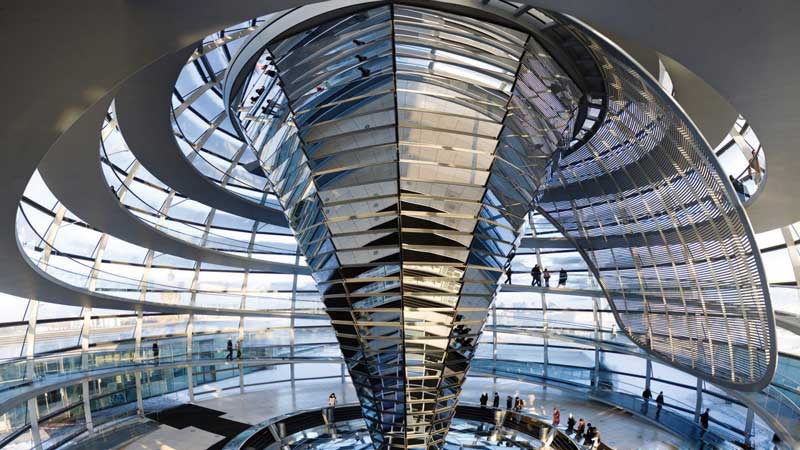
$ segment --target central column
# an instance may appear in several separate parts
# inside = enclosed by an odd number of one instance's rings
[[[247,129],[316,281],[339,342],[376,448],[441,448],[500,279],[553,154],[571,137],[574,116],[581,93],[545,52],[527,33],[444,12],[391,4],[340,17],[271,43],[251,87],[256,90],[257,118]]]

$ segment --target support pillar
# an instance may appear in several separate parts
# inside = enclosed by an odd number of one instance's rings
[[[186,361],[193,361],[193,328],[194,314],[190,313],[188,318],[185,336],[186,338]],[[190,364],[186,366],[187,376],[187,390],[190,404],[195,402],[193,376],[193,368]],[[196,270],[195,276],[192,285],[195,290],[199,270]],[[194,305],[195,301],[195,294],[193,293],[191,297],[191,304]]]
[[[239,378],[239,386],[240,394],[244,394],[244,377],[243,368],[243,364],[241,361],[238,364]]]
[[[186,332],[186,361],[193,361],[193,326],[194,314],[190,313],[187,323]],[[195,402],[193,372],[193,368],[191,364],[187,364],[186,368],[187,374],[187,390],[190,404]],[[195,295],[193,292],[191,299],[191,303],[194,304],[195,300]],[[197,272],[195,275],[195,280],[193,283],[193,290],[196,286]]]
[[[39,426],[38,423],[39,417],[38,410],[38,406],[36,401],[36,397],[28,398],[28,402],[27,404],[29,421],[31,429],[31,435],[35,450],[42,450],[42,444]]]
[[[25,339],[26,373],[25,379],[28,381],[33,381],[35,376],[35,363],[34,359],[35,355],[35,341],[38,312],[39,303],[38,300],[30,300],[29,306],[30,310],[27,329]]]
[[[549,328],[547,318],[547,310],[546,295],[543,288],[540,297],[543,320],[544,333],[543,342],[543,376],[546,380],[548,376],[549,356],[548,352],[549,342],[548,336]],[[536,231],[533,219],[533,214],[532,212],[528,214],[528,219],[531,231],[532,238],[537,238],[537,231]],[[536,262],[542,271],[544,271],[544,269],[541,258],[541,251],[538,245],[535,248]]]
[[[193,324],[194,314],[190,313],[187,323],[186,332],[186,360],[190,362],[193,358]]]
[[[89,381],[83,381],[82,386],[82,395],[84,410],[86,428],[89,433],[93,433],[94,432],[92,416],[91,407],[89,385]]]
[[[187,389],[190,403],[194,403],[195,401],[194,389],[193,380],[193,368],[191,365],[187,365],[186,369],[187,373]]]
[[[245,316],[243,315],[239,317],[238,330],[236,344],[236,348],[238,349],[237,356],[240,354],[244,357],[244,350],[245,324]],[[240,310],[244,311],[246,309],[248,280],[249,280],[249,271],[246,271],[243,278],[242,291],[243,292],[240,303]],[[245,388],[243,367],[242,359],[237,358],[238,362],[239,380],[239,384],[240,394],[244,394]],[[250,235],[254,237],[255,229],[254,233]],[[251,241],[251,247],[252,245],[252,239]]]
[[[694,422],[699,422],[702,411],[702,401],[703,381],[699,378],[697,378],[696,393],[696,401],[694,418]]]
[[[39,304],[38,300],[30,299],[29,304],[30,311],[25,339],[26,373],[25,379],[32,382],[35,377],[35,345],[36,329],[38,314],[38,308]],[[42,450],[40,430],[38,424],[39,417],[36,397],[28,398],[27,407],[32,439],[35,450]]]
[[[298,277],[296,272],[293,276],[292,295],[290,325],[290,359],[294,360],[295,352],[295,316],[297,291]],[[295,386],[295,365],[293,362],[290,366],[290,372],[291,386],[293,393]],[[299,246],[296,250],[295,265],[299,265],[300,257],[300,251]]]
[[[593,297],[592,301],[594,329],[594,367],[592,377],[592,388],[595,392],[599,389],[600,373],[600,343],[602,340],[602,327],[601,316],[599,313],[599,306],[597,298]]]
[[[89,307],[84,307],[83,316],[83,325],[81,333],[81,353],[82,369],[86,371],[90,370],[89,357],[89,350],[91,327],[91,315],[92,309]],[[86,430],[90,433],[94,433],[91,408],[89,385],[88,381],[82,382],[82,396]],[[98,395],[100,393],[98,388]]]
[[[496,368],[497,363],[498,343],[497,323],[496,300],[492,305],[491,309],[492,317],[492,359]]]
[[[134,333],[134,353],[133,358],[134,362],[138,363],[141,359],[141,345],[143,322],[143,313],[140,309],[137,313],[136,323]]]
[[[547,313],[546,294],[542,293],[541,296],[541,300],[543,320],[544,331],[543,346],[543,376],[546,380],[548,376],[549,356],[548,348],[549,346],[549,341],[548,337],[549,329],[547,318]],[[538,248],[537,250],[537,258],[538,256]]]
[[[139,369],[135,373],[135,388],[136,394],[137,414],[143,417],[144,415],[143,401],[142,390],[142,383],[141,381],[142,373]]]
[[[83,324],[81,332],[81,353],[82,369],[85,371],[89,370],[88,352],[89,350],[91,326],[91,307],[83,307]]]
[[[745,441],[746,445],[751,445],[753,431],[754,417],[754,412],[752,408],[748,408],[746,418],[745,431],[744,429],[745,437]]]

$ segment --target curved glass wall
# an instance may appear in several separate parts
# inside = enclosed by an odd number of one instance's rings
[[[595,288],[586,265],[571,249],[559,248],[519,249],[513,263],[512,282],[516,285],[529,285],[532,265],[540,261],[542,266],[556,270],[564,267],[570,275],[564,295],[551,291],[544,293],[501,292],[497,298],[476,356],[478,373],[489,365],[503,369],[497,374],[515,377],[524,375],[533,381],[578,388],[596,387],[637,397],[647,382],[647,359],[616,327],[612,312],[604,298],[575,296],[567,291],[574,288]],[[315,320],[296,318],[271,319],[246,317],[228,319],[210,316],[194,316],[190,327],[190,315],[145,315],[141,318],[120,312],[94,310],[89,325],[89,368],[113,367],[130,363],[133,354],[138,353],[145,362],[152,357],[150,347],[155,340],[159,342],[163,360],[186,358],[188,341],[194,353],[219,358],[228,336],[238,337],[241,329],[245,356],[272,347],[275,355],[291,354],[293,345],[295,354],[317,354],[323,344],[331,356],[338,356],[332,330],[325,319]],[[38,378],[61,373],[82,371],[81,335],[87,330],[82,311],[75,307],[71,314],[59,305],[41,304],[34,334],[26,332],[31,312],[28,300],[7,298],[4,304],[18,305],[3,330],[20,329],[7,338],[16,342],[5,347],[16,357],[27,352],[25,344],[35,333]],[[697,379],[665,365],[651,362],[651,390],[665,392],[668,408],[692,418],[697,401]],[[744,440],[747,411],[742,402],[704,382],[701,403],[712,408],[715,426],[735,439]],[[563,239],[541,216],[533,215],[536,233],[527,234],[528,239]],[[4,380],[12,382],[16,377],[8,372],[15,369],[17,382],[24,382],[27,364],[23,359],[14,365],[13,359],[4,361]],[[25,426],[25,405],[14,408],[7,419],[16,425],[6,431],[12,434]],[[116,394],[117,401],[125,403],[124,414],[135,414],[135,396]],[[750,430],[754,438],[763,441],[772,437],[764,424]],[[61,420],[76,422],[73,431],[85,426],[82,414],[64,415]],[[70,360],[58,356],[47,363],[47,353],[56,351],[74,353]],[[194,386],[200,386],[210,374],[199,372]],[[138,345],[135,338],[137,321],[141,321],[141,337]],[[229,373],[232,380],[237,376],[234,370],[220,368],[220,373]],[[101,418],[95,421],[102,423],[103,407],[93,408]],[[186,389],[185,372],[184,379],[175,389]],[[300,305],[304,295],[297,293],[295,301]],[[596,350],[595,341],[599,339],[604,345]],[[22,440],[29,435],[24,432],[17,437]]]
[[[202,174],[229,191],[259,204],[277,207],[274,198],[264,198],[264,192],[268,190],[267,181],[257,162],[253,149],[238,138],[228,118],[220,90],[220,86],[232,57],[250,34],[279,14],[277,13],[257,18],[221,31],[206,38],[202,50],[196,51],[180,72],[172,98],[173,112],[173,125],[176,135],[176,141],[187,159]]]
[[[153,176],[135,157],[127,146],[116,122],[113,105],[108,114],[109,120],[105,123],[101,151],[101,160],[106,179],[115,192],[120,201],[130,212],[149,225],[180,240],[213,250],[269,261],[294,263],[295,239],[285,227],[244,218],[213,208],[191,199],[169,187]],[[278,207],[275,197],[262,189],[260,194],[268,207]]]
[[[306,275],[292,275],[234,268],[198,262],[161,253],[131,244],[95,229],[78,218],[67,214],[66,209],[57,202],[48,210],[34,199],[37,193],[50,193],[36,175],[32,180],[18,215],[18,231],[20,242],[27,255],[44,272],[67,284],[89,291],[138,301],[231,310],[268,311],[287,311],[291,304],[291,293],[297,289],[308,294],[310,300],[305,303],[306,309],[320,308],[321,304],[312,300],[319,297],[312,279]],[[275,256],[300,263],[299,256],[282,253]]]
[[[638,344],[663,360],[727,386],[759,388],[767,385],[776,364],[774,327],[764,271],[745,214],[732,196],[712,152],[684,117],[672,109],[661,88],[613,47],[579,26],[565,25],[593,51],[607,82],[608,108],[606,123],[582,148],[562,158],[540,200],[539,209],[582,249],[627,334]]]

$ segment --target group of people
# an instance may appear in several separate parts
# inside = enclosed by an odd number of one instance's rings
[[[570,412],[566,425],[566,434],[571,436],[577,442],[592,449],[597,449],[600,444],[600,433],[597,427],[593,426],[582,418],[576,421],[574,416]],[[506,409],[510,411],[521,411],[524,407],[524,400],[517,396],[513,397],[508,395],[506,399]],[[561,417],[559,407],[554,407],[552,417],[552,425],[555,430],[559,427]],[[485,392],[480,395],[480,403],[481,407],[487,407],[489,402],[489,394]],[[492,408],[500,408],[500,395],[495,391],[492,400]],[[663,395],[661,395],[662,400],[663,405]]]
[[[763,173],[758,156],[759,150],[751,150],[751,156],[748,161],[748,167],[747,169],[748,177],[753,180],[756,186],[756,189],[761,182],[763,177]],[[738,178],[731,174],[729,177],[734,189],[739,197],[741,202],[747,201],[751,196],[747,191],[743,183],[740,178]]]
[[[652,397],[652,392],[647,386],[642,393],[642,397],[643,403],[641,408],[641,412],[646,415],[648,414],[650,401]],[[664,404],[664,398],[663,391],[660,391],[655,400],[656,406],[655,418],[658,419],[663,408]],[[700,416],[700,424],[704,431],[708,429],[710,420],[710,409],[708,407]]]
[[[515,396],[512,400],[512,396],[508,395],[506,399],[506,409],[510,411],[521,411],[524,407],[524,400],[517,396]],[[484,392],[479,399],[481,407],[487,407],[489,399],[488,393]],[[500,396],[496,391],[493,396],[492,405],[493,408],[500,408]]]
[[[550,287],[551,274],[546,267],[543,271],[538,264],[535,264],[531,271],[532,281],[532,286],[542,286],[542,277],[544,280],[544,287]],[[568,277],[567,271],[563,268],[559,272],[558,287],[566,286],[566,284]]]
[[[226,345],[226,349],[228,353],[225,360],[233,361],[233,356],[234,350],[236,353],[236,359],[242,359],[242,352],[241,343],[239,339],[236,340],[235,345],[231,337],[229,338]]]
[[[234,357],[234,350],[236,354],[236,359],[242,359],[242,349],[241,342],[238,338],[235,344],[230,336],[226,345],[227,356],[226,354],[226,360],[232,361]],[[160,358],[160,350],[159,345],[157,341],[152,343],[152,355],[154,363],[158,365]]]
[[[530,285],[542,287],[542,280],[544,280],[544,287],[550,287],[551,272],[546,267],[543,271],[537,263],[531,270],[532,281]],[[568,273],[564,268],[560,268],[557,287],[565,287],[568,279]],[[509,264],[506,268],[506,284],[512,284],[512,274],[511,265]]]
[[[567,422],[566,434],[572,436],[576,442],[585,446],[591,446],[592,450],[598,448],[600,444],[600,433],[598,429],[590,423],[581,418],[576,422],[574,417],[570,412]],[[556,406],[553,413],[553,427],[557,428],[560,421],[560,411]]]
[[[649,410],[649,402],[652,397],[652,393],[648,387],[646,387],[642,394],[643,404],[641,409],[642,413],[646,415]],[[664,400],[663,391],[660,391],[655,401],[657,406],[656,411],[656,418],[658,418],[664,405]]]

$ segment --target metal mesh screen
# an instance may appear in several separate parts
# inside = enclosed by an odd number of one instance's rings
[[[607,294],[620,324],[634,341],[659,358],[719,384],[740,389],[756,389],[769,381],[775,364],[774,328],[765,279],[750,226],[710,148],[686,117],[658,86],[614,47],[575,24],[570,29],[588,45],[606,80],[609,98],[606,121],[585,146],[561,160],[540,199],[539,208],[581,248]]]

